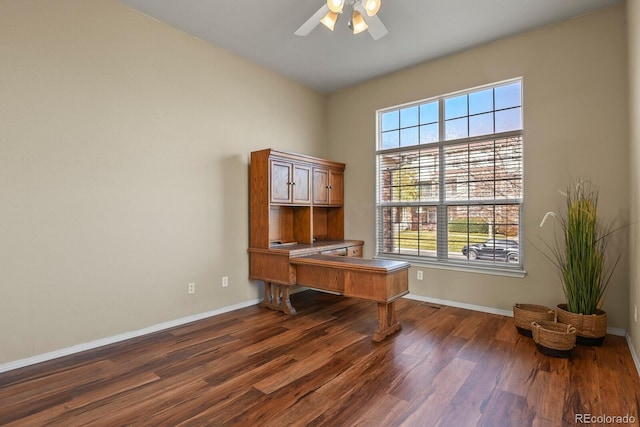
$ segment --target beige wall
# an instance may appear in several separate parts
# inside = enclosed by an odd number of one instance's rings
[[[258,298],[258,286],[247,279],[248,209],[248,160],[250,151],[270,147],[316,155],[326,155],[325,97],[213,46],[146,17],[113,0],[0,0],[0,259],[0,364]],[[187,296],[187,282],[196,282],[197,294]],[[220,288],[222,275],[229,276],[229,288]]]
[[[627,0],[627,16],[629,51],[629,106],[631,151],[630,160],[630,187],[631,219],[632,225],[630,229],[630,282],[628,334],[634,346],[636,354],[640,354],[640,326],[634,318],[634,309],[640,305],[640,194],[640,3],[635,0]]]
[[[375,156],[375,110],[516,77],[523,76],[525,155],[525,200],[524,217],[526,277],[522,279],[422,267],[425,273],[423,282],[415,279],[415,265],[411,272],[410,291],[417,295],[507,310],[517,302],[539,303],[553,306],[564,299],[556,272],[531,243],[541,245],[540,237],[551,238],[551,228],[539,229],[539,224],[545,212],[561,208],[563,200],[557,190],[566,188],[572,177],[590,177],[600,185],[601,214],[609,219],[621,222],[628,221],[629,203],[629,187],[626,38],[625,7],[621,5],[546,28],[506,39],[461,53],[413,67],[339,92],[329,97],[329,157],[346,163],[346,237],[366,239],[365,256],[374,256]],[[604,306],[609,315],[609,327],[626,329],[628,316],[628,270],[626,233],[619,233],[615,249],[623,254]]]

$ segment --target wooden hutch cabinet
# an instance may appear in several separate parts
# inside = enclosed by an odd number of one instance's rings
[[[336,244],[345,250],[345,255],[361,255],[362,241],[344,241],[344,192],[343,188],[344,164],[304,155],[267,149],[251,153],[250,188],[250,249],[275,249],[300,248],[300,245],[311,245],[304,248],[306,254],[311,250],[319,253],[325,250],[335,250]],[[346,248],[360,247],[359,251],[347,253]]]

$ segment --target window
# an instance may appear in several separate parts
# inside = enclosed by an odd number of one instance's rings
[[[522,82],[518,79],[405,105],[378,111],[376,224],[377,228],[377,255],[384,257],[398,257],[412,261],[503,271],[522,271],[522,258],[523,160]]]

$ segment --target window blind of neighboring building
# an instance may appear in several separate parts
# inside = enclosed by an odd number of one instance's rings
[[[523,240],[521,223],[523,199],[522,81],[519,79],[406,105],[378,111],[377,166],[377,256],[387,256],[447,264],[502,269],[522,269],[521,244]]]

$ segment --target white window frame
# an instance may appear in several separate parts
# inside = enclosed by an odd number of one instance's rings
[[[376,115],[376,257],[406,260],[414,264],[420,264],[432,267],[520,277],[524,277],[524,235],[523,230],[524,208],[524,131],[523,114],[524,106],[523,97],[524,87],[522,77],[504,81],[379,110]],[[462,201],[447,200],[452,187],[447,188],[446,181],[445,149],[449,147],[463,146],[485,141],[502,141],[509,139],[520,139],[520,196],[513,198],[497,198],[495,192],[493,198]],[[456,206],[476,207],[482,205],[503,206],[517,206],[518,214],[518,232],[519,254],[517,262],[475,261],[450,257],[449,248],[449,239],[448,208]],[[445,140],[445,99],[476,92],[482,90],[509,85],[517,82],[521,83],[520,114],[521,129],[449,140]],[[421,149],[438,149],[439,197],[436,202],[386,202],[381,199],[382,192],[380,162],[383,155],[406,153]],[[435,207],[437,211],[437,224],[447,224],[447,226],[437,226],[436,256],[417,255],[409,253],[396,253],[383,251],[384,241],[382,212],[384,208],[397,208],[399,207]],[[402,110],[434,101],[438,101],[438,141],[408,146],[382,149],[382,114]],[[494,236],[488,234],[487,240],[496,238],[494,229]],[[472,115],[467,111],[467,124]],[[497,110],[494,104],[493,109],[494,117]],[[427,212],[426,216],[431,217],[433,212]],[[468,227],[467,238],[471,233]],[[419,186],[418,193],[423,194]]]

